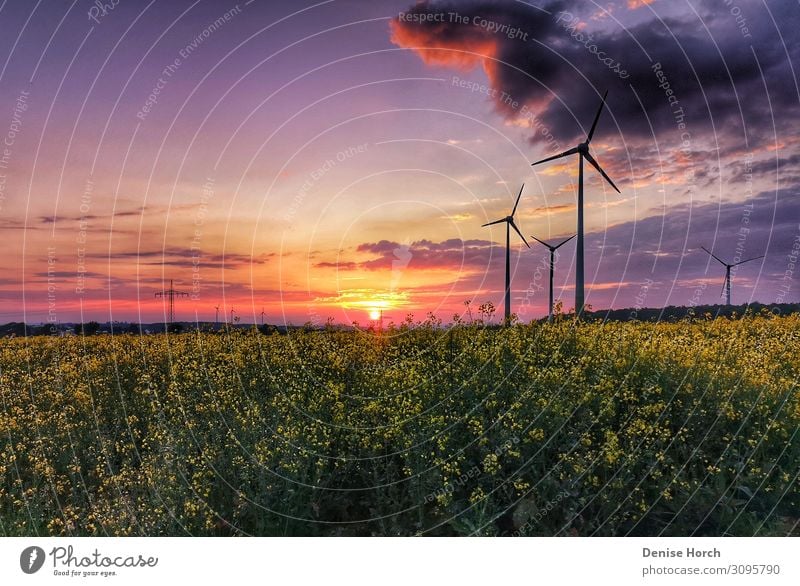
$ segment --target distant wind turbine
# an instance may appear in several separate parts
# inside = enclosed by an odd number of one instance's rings
[[[727,263],[712,253],[704,247],[700,247],[712,257],[726,267],[726,274],[721,294],[726,292],[726,304],[731,306],[731,268],[755,260],[763,258],[765,255],[754,257],[735,263]]]
[[[549,273],[549,304],[548,323],[552,323],[553,319],[554,295],[554,277],[555,255],[556,251],[562,246],[577,236],[573,235],[554,246],[547,243],[531,235],[532,238],[550,250]]]
[[[510,229],[513,228],[528,248],[531,248],[514,222],[514,216],[520,201],[521,196],[524,189],[524,183],[521,188],[512,211],[510,215],[504,218],[482,225],[482,227],[485,227],[506,222],[506,261],[505,284],[505,324],[509,326],[511,317],[511,293],[510,270]]]
[[[585,158],[619,194],[619,190],[610,178],[603,170],[589,152],[589,147],[605,102],[608,92],[606,91],[603,97],[593,123],[585,141],[573,148],[556,155],[543,159],[532,164],[534,166],[546,162],[575,154],[579,155],[578,199],[577,212],[577,245],[575,291],[575,310],[577,317],[583,313],[585,297],[584,292],[584,237],[583,198],[584,189],[583,180],[583,164]]]

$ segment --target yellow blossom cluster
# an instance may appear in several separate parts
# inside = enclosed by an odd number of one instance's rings
[[[448,328],[410,321],[383,331],[299,330],[283,335],[245,331],[172,335],[10,339],[0,341],[0,535],[637,535],[779,535],[798,532],[800,427],[800,317],[760,315],[736,319],[706,319],[665,323],[610,323],[569,321],[498,328],[461,324]]]

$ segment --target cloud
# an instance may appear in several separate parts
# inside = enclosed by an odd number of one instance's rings
[[[143,264],[148,264],[156,266],[166,265],[190,268],[198,263],[202,266],[208,268],[233,268],[244,266],[265,264],[275,257],[278,253],[263,253],[255,255],[250,255],[231,252],[227,253],[207,253],[201,250],[183,247],[167,247],[162,250],[122,251],[115,251],[108,253],[92,253],[86,254],[86,258],[99,259],[127,259],[139,261]]]
[[[651,18],[626,27],[607,21],[592,23],[582,3],[571,0],[558,0],[536,7],[519,2],[495,2],[488,0],[422,0],[406,11],[417,19],[392,21],[391,38],[395,44],[413,50],[429,65],[465,70],[481,66],[495,89],[494,108],[509,119],[517,119],[520,111],[502,98],[501,91],[529,107],[562,145],[584,139],[604,90],[609,89],[609,110],[596,131],[599,139],[621,134],[626,141],[660,140],[679,147],[681,134],[688,131],[694,151],[715,146],[730,149],[755,148],[796,126],[798,103],[792,63],[800,56],[800,14],[794,1],[778,0],[767,7],[753,0],[738,1],[742,14],[747,14],[747,37],[731,11],[710,0],[699,3],[697,16]],[[498,31],[501,26],[517,27],[527,34],[527,39],[511,38]],[[624,78],[600,61],[597,52],[625,70]],[[443,15],[443,22],[424,20],[427,15]],[[531,133],[531,140],[543,140],[541,133]],[[662,80],[656,76],[656,63],[665,76]],[[670,96],[679,101],[670,105]],[[494,30],[485,23],[496,23]],[[667,95],[666,80],[672,93]]]
[[[21,219],[4,217],[0,219],[0,230],[22,230],[26,231],[40,229],[36,226],[26,225],[25,221]]]
[[[131,210],[122,210],[111,212],[105,215],[97,214],[92,214],[68,216],[52,216],[44,215],[37,218],[38,222],[42,224],[55,224],[59,222],[71,221],[73,222],[99,220],[108,220],[112,218],[135,217],[140,217],[144,212],[144,207],[141,206]]]
[[[375,243],[365,243],[358,246],[356,250],[359,252],[367,252],[384,255],[391,253],[401,245],[398,243],[386,240],[382,240]]]
[[[688,305],[701,287],[699,302],[717,303],[724,271],[699,248],[703,245],[728,262],[765,254],[767,258],[741,266],[734,278],[734,304],[752,300],[775,302],[781,287],[785,287],[788,256],[800,240],[800,185],[781,190],[761,192],[744,202],[724,201],[680,204],[664,213],[599,229],[592,227],[586,235],[586,281],[594,308],[643,306]],[[408,246],[411,257],[407,267],[408,271],[435,270],[447,276],[438,283],[403,289],[413,293],[412,299],[473,295],[500,303],[503,283],[505,249],[502,244],[480,239],[419,240]],[[511,257],[515,304],[526,303],[540,311],[546,306],[546,248],[535,246],[530,250],[514,246]],[[358,245],[358,254],[375,254],[374,258],[358,261],[341,252],[345,259],[337,265],[344,270],[391,270],[394,250],[401,244],[386,240]],[[573,240],[561,249],[556,272],[557,294],[572,291],[575,245]],[[791,288],[784,301],[797,300],[800,287],[796,278],[788,281]],[[646,299],[639,301],[643,289],[648,283]],[[591,227],[597,218],[590,213],[587,219]],[[570,235],[552,234],[553,241]],[[571,308],[571,298],[567,295],[565,305]]]
[[[738,286],[734,286],[734,303],[742,303],[750,298],[764,302],[774,302],[781,286],[785,284],[788,256],[800,235],[800,187],[760,193],[747,201],[691,204],[678,206],[662,216],[654,216],[635,222],[627,222],[587,236],[587,282],[592,274],[600,283],[644,283],[651,279],[661,284],[650,291],[646,306],[655,307],[667,304],[687,305],[698,283],[717,284],[704,293],[706,302],[717,302],[724,270],[699,247],[704,246],[728,263],[765,254],[767,258],[739,267]],[[601,294],[593,304],[597,307],[633,305],[632,292],[619,288]],[[792,299],[796,299],[799,288],[795,283]]]
[[[627,0],[627,5],[629,9],[634,10],[653,3],[655,0]]]
[[[748,174],[754,176],[770,175],[785,179],[790,176],[785,175],[789,171],[796,171],[800,170],[800,154],[796,153],[791,155],[783,157],[774,157],[749,163],[744,161],[736,165],[736,167],[730,179],[734,181],[746,180]]]
[[[408,244],[384,240],[372,243],[362,243],[355,248],[356,252],[361,254],[368,253],[374,257],[360,262],[349,259],[334,261],[322,261],[315,264],[316,268],[336,268],[343,271],[353,271],[364,270],[368,271],[391,270],[395,268],[398,262],[402,262],[403,270],[455,270],[466,271],[480,269],[486,267],[486,259],[501,252],[498,245],[490,241],[479,239],[450,239],[438,242],[425,239]]]

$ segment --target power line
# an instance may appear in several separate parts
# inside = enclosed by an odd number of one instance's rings
[[[170,325],[174,323],[174,303],[175,297],[189,297],[188,293],[181,291],[175,290],[173,286],[173,280],[171,279],[169,289],[154,293],[156,298],[168,299],[168,318],[167,325]]]

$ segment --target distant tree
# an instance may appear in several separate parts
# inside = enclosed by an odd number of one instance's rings
[[[78,324],[75,325],[75,333],[79,335],[91,336],[96,335],[100,328],[100,324],[95,321],[90,321],[90,322]]]
[[[130,334],[135,334],[142,335],[142,329],[141,324],[137,323],[130,323],[126,329],[126,332]]]
[[[274,326],[269,324],[263,324],[258,327],[258,330],[261,334],[269,336],[278,333],[278,329]]]
[[[183,330],[183,324],[179,323],[172,323],[168,325],[167,331],[170,333],[178,334],[182,332]]]
[[[42,324],[42,325],[31,328],[31,335],[36,336],[42,336],[51,335],[58,332],[57,327],[53,324]],[[52,328],[56,328],[55,330]]]
[[[22,322],[11,322],[0,327],[0,335],[7,336],[18,337],[22,337],[27,335],[28,326]]]

